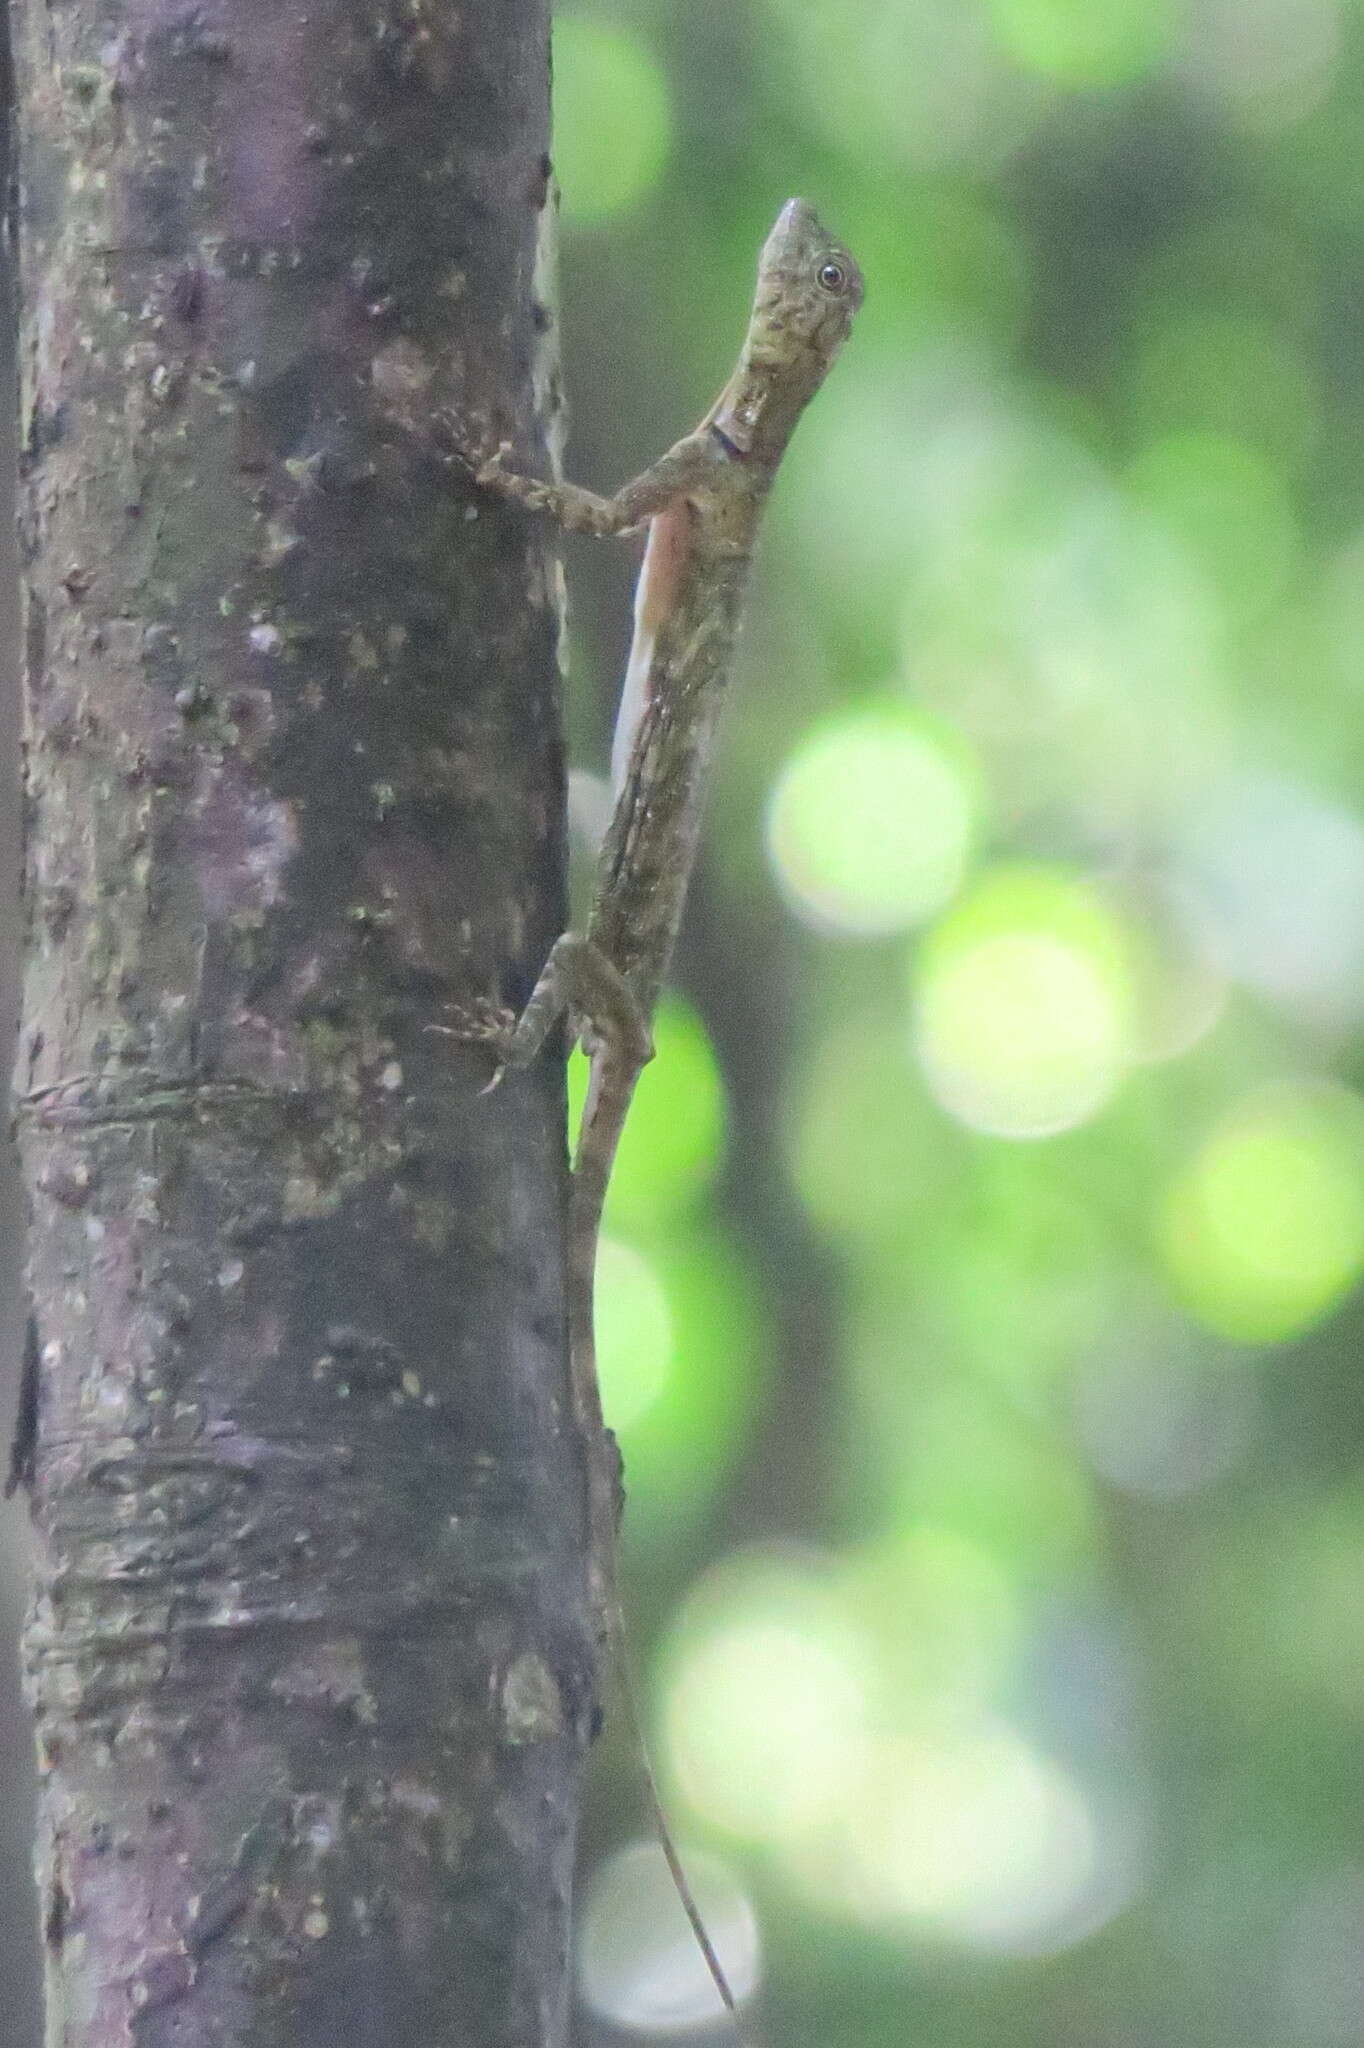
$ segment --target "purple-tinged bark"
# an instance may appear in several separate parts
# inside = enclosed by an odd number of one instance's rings
[[[550,1065],[485,1099],[486,1062],[430,1029],[451,1007],[523,990],[561,920],[555,580],[537,539],[510,517],[484,515],[433,454],[420,422],[433,407],[467,408],[496,431],[550,423],[553,333],[538,287],[548,244],[546,0],[205,0],[23,1],[17,20],[21,142],[22,525],[27,564],[27,963],[16,1089],[32,1212],[35,1432],[20,1447],[41,1553],[26,1648],[42,1773],[40,1857],[51,2042],[66,2048],[412,2048],[557,2042],[567,2012],[567,1900],[594,1677],[584,1604],[582,1460],[568,1423],[561,1288],[562,1101]]]

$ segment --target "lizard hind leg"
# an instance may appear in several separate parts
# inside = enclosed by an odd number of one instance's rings
[[[626,979],[592,938],[569,930],[557,939],[520,1015],[499,1050],[503,1067],[523,1067],[534,1062],[556,1022],[567,1013],[576,1036],[590,1048],[602,1043],[637,1067],[649,1062],[654,1050],[648,1023]]]
[[[427,1030],[448,1038],[486,1045],[495,1054],[496,1068],[483,1093],[496,1089],[507,1069],[521,1069],[534,1064],[556,1024],[566,1015],[570,1020],[575,1042],[581,1040],[588,1051],[605,1047],[636,1071],[653,1058],[654,1050],[649,1024],[625,978],[593,939],[570,930],[557,938],[519,1016],[487,1003],[466,1011],[449,1011],[452,1023],[427,1025]]]
[[[654,1046],[649,1021],[625,976],[592,938],[568,934],[558,944],[564,948],[563,972],[569,1010],[577,1036],[589,1053],[604,1049],[626,1066],[636,1071],[654,1058]]]

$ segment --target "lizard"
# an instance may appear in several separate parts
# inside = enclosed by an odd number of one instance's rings
[[[567,1249],[567,1307],[572,1405],[586,1454],[590,1597],[600,1649],[612,1651],[643,1764],[647,1795],[668,1866],[719,1996],[737,2020],[737,2003],[690,1891],[663,1812],[631,1679],[614,1558],[622,1490],[619,1454],[603,1420],[596,1370],[594,1280],[600,1226],[611,1172],[638,1079],[653,1054],[651,1021],[670,964],[699,840],[702,802],[716,721],[729,683],[757,530],[775,475],[800,415],[823,382],[863,301],[863,276],[847,248],[831,236],[810,204],[796,197],[784,205],[762,248],[751,317],[736,366],[700,425],[610,497],[509,470],[505,441],[487,460],[464,454],[477,486],[577,532],[608,537],[648,529],[635,595],[634,628],[612,750],[614,806],[600,854],[586,930],[565,932],[556,942],[518,1019],[493,1032],[498,1060],[493,1086],[507,1069],[530,1065],[563,1017],[590,1058],[589,1085],[571,1172]]]

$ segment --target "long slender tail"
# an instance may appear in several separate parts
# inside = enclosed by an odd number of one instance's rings
[[[621,1693],[654,1828],[676,1891],[716,1991],[743,2040],[744,2032],[736,1998],[701,1914],[674,1841],[663,1804],[644,1730],[643,1719],[625,1634],[622,1610],[618,1601],[614,1604],[612,1640]]]
[[[719,1997],[743,2037],[737,2001],[698,1907],[672,1837],[646,1741],[616,1580],[615,1555],[621,1493],[618,1455],[603,1423],[596,1363],[594,1300],[595,1263],[602,1211],[616,1149],[627,1116],[639,1068],[595,1058],[573,1171],[568,1281],[572,1388],[576,1419],[586,1448],[591,1585],[600,1643],[611,1653],[654,1827],[678,1896]]]

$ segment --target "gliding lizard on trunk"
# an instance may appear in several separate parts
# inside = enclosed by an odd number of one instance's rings
[[[703,790],[715,723],[728,684],[756,531],[768,493],[797,419],[823,381],[863,299],[862,273],[805,201],[785,204],[760,253],[754,308],[738,364],[700,426],[611,497],[509,473],[499,453],[475,466],[476,483],[581,533],[622,534],[648,523],[648,541],[636,591],[634,635],[613,744],[614,809],[599,858],[595,895],[585,932],[560,936],[516,1025],[499,1038],[500,1069],[528,1065],[565,1013],[590,1059],[590,1083],[573,1165],[567,1264],[572,1397],[586,1452],[590,1583],[599,1642],[614,1645],[627,1703],[638,1728],[615,1575],[615,1541],[621,1491],[618,1453],[603,1424],[595,1359],[593,1286],[600,1221],[612,1166],[639,1074],[652,1055],[651,1021],[675,944],[699,835]],[[736,2001],[700,1918],[669,1835],[641,1735],[646,1785],[666,1858],[715,1984],[731,2013]]]

